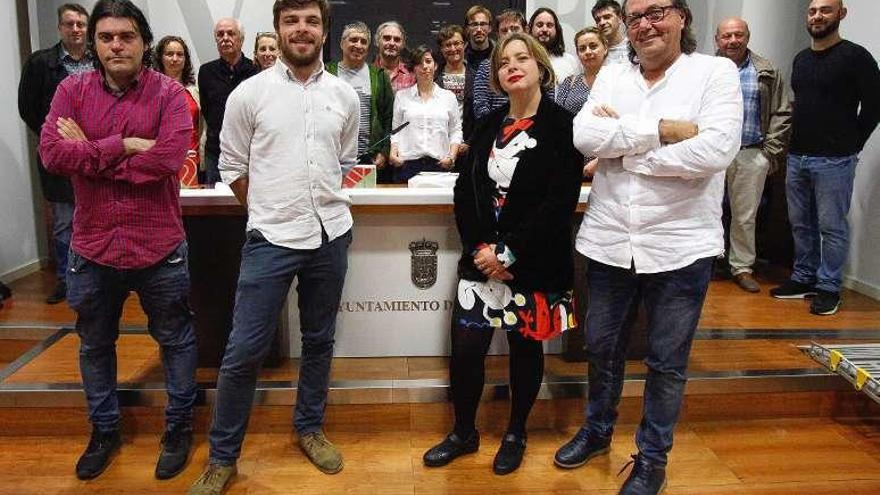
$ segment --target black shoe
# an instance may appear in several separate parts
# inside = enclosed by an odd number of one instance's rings
[[[610,439],[606,440],[597,439],[590,435],[586,428],[581,428],[573,439],[558,449],[554,458],[554,462],[557,466],[569,469],[581,466],[596,456],[608,453],[610,448]]]
[[[526,438],[524,434],[520,436],[512,433],[507,433],[502,440],[500,447],[493,461],[493,470],[496,475],[505,475],[513,472],[520,466],[526,446]]]
[[[52,294],[48,296],[45,302],[51,305],[57,304],[65,300],[67,296],[67,287],[65,283],[59,282],[56,286]]]
[[[836,313],[840,307],[841,301],[840,294],[836,292],[827,291],[819,289],[815,298],[811,301],[810,312],[816,315],[832,315]]]
[[[651,462],[646,458],[640,454],[632,456],[632,461],[626,464],[619,474],[623,472],[629,465],[633,466],[632,470],[628,477],[619,491],[619,495],[656,495],[661,494],[666,485],[665,466]]]
[[[780,286],[770,290],[770,295],[775,298],[784,299],[798,299],[817,295],[816,289],[813,286],[805,284],[792,280],[788,280]]]
[[[78,460],[76,467],[76,476],[81,480],[87,480],[92,479],[100,475],[106,468],[109,464],[113,456],[119,449],[121,445],[121,437],[118,430],[114,430],[110,432],[102,432],[96,428],[93,428],[89,443],[85,451]]]
[[[189,458],[192,442],[192,429],[188,426],[174,425],[165,432],[161,441],[161,450],[155,471],[155,477],[160,480],[169,479],[180,473],[185,467]]]
[[[446,465],[459,456],[476,452],[479,448],[479,433],[475,430],[468,439],[463,439],[455,433],[451,433],[439,444],[433,447],[424,454],[423,459],[424,465],[428,467],[438,467]]]

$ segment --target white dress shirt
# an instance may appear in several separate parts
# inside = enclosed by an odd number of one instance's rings
[[[583,68],[578,58],[570,53],[566,52],[559,56],[551,56],[550,59],[556,79],[557,84],[561,83],[566,78],[571,75],[579,74],[583,74]]]
[[[435,82],[431,97],[424,102],[419,95],[417,85],[398,91],[395,96],[392,127],[396,128],[404,123],[409,122],[408,126],[391,137],[391,143],[397,146],[400,160],[413,160],[425,157],[430,157],[439,160],[449,157],[451,144],[462,144],[462,130],[457,98],[454,93],[439,87]]]
[[[229,95],[220,136],[221,151],[219,167],[223,181],[229,185],[245,175],[249,180],[247,230],[256,229],[272,244],[293,249],[314,249],[321,246],[323,228],[330,241],[347,232],[354,224],[349,210],[350,200],[341,190],[343,175],[355,164],[359,122],[359,99],[352,87],[324,70],[323,65],[304,83],[293,77],[285,63],[281,62],[243,82]]]
[[[656,273],[683,268],[702,258],[720,255],[724,250],[721,209],[726,169],[739,150],[743,110],[737,68],[729,59],[698,54],[682,54],[667,71],[664,77],[649,88],[637,64],[614,64],[604,67],[599,74],[586,104],[574,120],[574,145],[586,156],[597,156],[601,159],[592,186],[588,207],[577,238],[576,249],[584,255],[602,263],[623,268],[634,266],[637,273]],[[699,135],[675,144],[660,145],[658,128],[660,119],[686,120],[699,125]],[[608,105],[618,113],[619,119],[596,117],[592,109],[599,105]]]

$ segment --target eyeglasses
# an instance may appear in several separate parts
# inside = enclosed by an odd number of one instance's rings
[[[649,24],[654,24],[663,20],[667,15],[668,10],[676,8],[675,6],[671,5],[670,6],[658,7],[652,7],[640,14],[632,14],[625,17],[624,22],[629,29],[635,29],[640,25],[642,18],[646,19]]]
[[[79,21],[65,21],[67,22],[62,22],[60,25],[64,27],[69,29],[78,28],[83,29],[86,27],[86,23]]]
[[[465,44],[461,41],[457,40],[453,41],[448,41],[443,43],[442,46],[444,48],[459,48],[463,46]]]
[[[469,22],[467,25],[472,28],[486,28],[490,26],[490,22]]]

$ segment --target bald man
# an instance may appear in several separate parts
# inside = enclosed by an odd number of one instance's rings
[[[203,115],[206,121],[205,172],[204,183],[213,184],[220,180],[218,162],[220,149],[219,140],[227,97],[243,81],[259,72],[259,68],[249,59],[242,54],[242,47],[245,33],[241,22],[233,18],[220,18],[214,26],[214,36],[219,58],[201,65],[198,75],[198,84]]]
[[[743,97],[744,116],[740,150],[726,173],[728,195],[731,209],[729,263],[734,282],[745,291],[755,293],[760,292],[760,287],[753,275],[753,266],[756,260],[755,237],[756,216],[767,175],[780,169],[784,162],[791,122],[791,108],[783,79],[776,68],[768,61],[748,48],[750,37],[749,27],[742,18],[730,18],[721,21],[717,27],[715,37],[717,55],[729,58],[737,65]]]
[[[786,171],[786,193],[795,251],[794,267],[790,280],[770,292],[775,298],[801,298],[814,294],[809,311],[816,315],[834,315],[841,304],[842,275],[849,249],[849,228],[847,221],[858,157],[880,120],[880,71],[873,55],[863,47],[841,38],[839,31],[840,22],[846,18],[847,9],[840,0],[811,0],[806,13],[806,28],[812,39],[811,46],[798,53],[793,62],[792,85],[796,102],[793,109],[791,142]]]

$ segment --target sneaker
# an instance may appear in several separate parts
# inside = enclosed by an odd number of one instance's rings
[[[734,282],[743,290],[750,293],[756,293],[760,292],[760,286],[753,276],[751,272],[742,272],[733,276]]]
[[[65,300],[67,296],[67,287],[65,282],[59,282],[56,286],[52,293],[45,300],[46,304],[52,305],[57,304]]]
[[[343,460],[341,455],[337,448],[329,441],[321,430],[300,436],[299,441],[300,446],[310,460],[318,469],[326,474],[334,474],[340,472],[343,468]]]
[[[573,439],[558,449],[554,458],[554,462],[557,466],[568,469],[576,468],[583,465],[594,457],[608,453],[610,448],[610,440],[602,440],[592,437],[586,428],[581,428]]]
[[[87,480],[95,478],[101,474],[110,463],[113,457],[118,451],[121,445],[121,437],[118,430],[113,430],[109,432],[101,432],[97,427],[93,427],[89,443],[85,451],[79,459],[76,465],[76,475],[79,480]]]
[[[209,463],[199,478],[191,486],[186,495],[221,495],[225,490],[226,486],[229,482],[237,473],[237,469],[235,464],[229,465],[222,465],[214,463]]]
[[[827,291],[819,289],[816,296],[811,302],[810,311],[812,314],[819,315],[832,315],[837,312],[841,304],[840,294],[836,292]]]
[[[493,461],[493,470],[496,475],[505,475],[514,472],[521,464],[526,446],[526,436],[512,433],[507,433],[502,440],[500,447]]]
[[[474,430],[472,434],[467,438],[463,438],[454,432],[450,433],[444,440],[427,451],[423,456],[423,462],[426,467],[439,467],[447,465],[453,460],[463,455],[477,452],[479,448],[480,438],[478,431]]]
[[[664,490],[666,483],[665,470],[665,466],[651,462],[640,454],[631,456],[633,461],[628,462],[621,470],[619,474],[623,472],[628,466],[633,465],[632,470],[620,490],[618,495],[658,495]]]
[[[161,449],[155,471],[155,477],[160,480],[169,479],[180,473],[185,467],[188,460],[192,444],[192,430],[190,426],[174,425],[165,432],[161,441]]]
[[[813,286],[794,281],[795,280],[788,280],[780,286],[770,290],[770,295],[775,298],[784,299],[796,299],[814,296],[817,294],[816,290]]]

